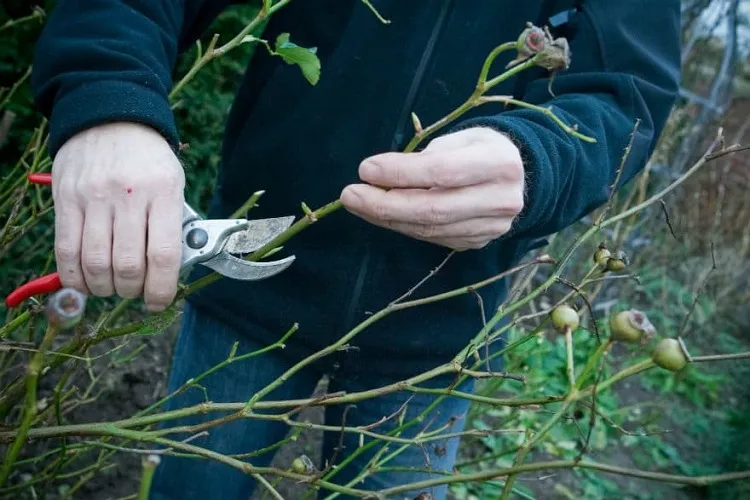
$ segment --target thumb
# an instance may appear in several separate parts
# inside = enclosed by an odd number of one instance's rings
[[[469,128],[436,137],[424,148],[424,151],[434,152],[438,152],[457,149],[466,147],[481,139],[484,135],[480,129],[476,128]]]

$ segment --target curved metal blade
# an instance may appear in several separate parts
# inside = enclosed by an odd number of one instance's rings
[[[201,264],[229,278],[246,281],[256,281],[271,277],[281,272],[290,266],[296,257],[291,256],[281,260],[265,262],[253,262],[237,258],[225,252],[221,252],[213,258],[203,262]]]
[[[247,220],[247,227],[239,231],[233,233],[227,240],[223,250],[228,253],[235,254],[247,254],[259,249],[285,231],[294,223],[295,216],[282,217],[253,220]]]

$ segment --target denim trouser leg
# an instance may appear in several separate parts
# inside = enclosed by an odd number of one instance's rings
[[[256,486],[255,481],[249,476],[233,468],[210,459],[186,458],[163,456],[153,480],[151,491],[153,500],[241,500],[248,500]],[[168,388],[168,394],[177,389],[187,380],[200,374],[226,359],[234,342],[240,342],[235,356],[267,347],[238,334],[217,320],[187,304],[185,308],[182,327],[175,347]],[[212,402],[242,402],[277,378],[290,367],[290,362],[272,351],[226,366],[199,382],[206,392],[194,386],[166,403],[163,409],[177,409],[205,402],[207,397]],[[208,435],[196,439],[190,443],[225,454],[247,453],[271,446],[286,437],[290,428],[282,423],[259,420],[240,420],[208,429]],[[301,370],[269,395],[269,399],[295,399],[309,397],[319,380],[319,375],[310,371]],[[192,425],[225,415],[225,413],[212,413],[168,422],[169,427],[180,425]],[[245,460],[256,466],[268,466],[273,458],[272,452]],[[180,440],[188,436],[176,434],[167,437]]]
[[[431,440],[418,444],[409,444],[380,441],[359,455],[350,463],[339,469],[330,481],[339,484],[349,484],[368,464],[377,452],[379,461],[395,453],[383,466],[403,469],[398,471],[384,471],[368,476],[363,480],[349,485],[354,488],[373,491],[444,477],[440,472],[451,473],[456,460],[460,437],[451,437],[447,439]],[[435,401],[436,395],[399,391],[387,395],[358,402],[345,412],[345,405],[334,405],[326,408],[326,425],[340,426],[344,417],[346,427],[370,426],[385,418],[391,417],[385,422],[368,429],[379,434],[386,434],[399,425],[397,412],[404,410],[403,422],[408,423],[428,409]],[[398,437],[411,438],[420,433],[452,434],[464,431],[469,403],[467,399],[446,397],[426,413],[423,420],[405,429]],[[339,464],[350,454],[373,440],[367,436],[360,440],[359,434],[332,432],[324,435],[323,463],[335,459],[334,463]],[[328,391],[358,392],[397,382],[385,374],[364,379],[332,381]],[[447,499],[447,486],[441,485],[388,495],[389,499],[415,499],[421,493],[431,494],[430,499],[443,500]],[[455,374],[436,378],[418,385],[422,387],[448,388],[455,379]],[[473,389],[473,379],[469,379],[453,389],[470,393]],[[424,471],[405,471],[406,467]],[[327,496],[331,491],[323,491],[321,497]],[[344,449],[335,452],[341,443]],[[354,497],[340,495],[341,499]]]
[[[222,500],[249,499],[258,486],[251,477],[233,468],[210,459],[186,458],[163,456],[152,483],[152,500]],[[236,332],[204,312],[187,304],[180,333],[175,349],[168,388],[170,394],[187,380],[198,375],[226,359],[233,344],[239,342],[236,356],[267,346]],[[207,396],[211,402],[242,402],[277,378],[293,364],[274,350],[255,357],[228,365],[199,382],[205,391],[198,387],[191,388],[165,404],[163,410],[182,408],[204,402]],[[405,407],[404,422],[408,422],[429,407],[435,400],[436,395],[401,391],[360,401],[346,409],[348,405],[332,405],[326,408],[325,425],[341,427],[344,410],[346,427],[370,426],[385,418],[389,419],[368,429],[384,435],[398,424],[396,413]],[[197,438],[191,443],[224,454],[247,453],[268,447],[285,438],[289,431],[288,425],[260,420],[241,420],[208,429],[208,435]],[[419,445],[412,444],[390,459],[385,466],[450,472],[455,462],[459,438],[426,441]],[[445,398],[420,421],[407,429],[399,437],[411,437],[420,432],[458,433],[464,429],[468,400],[459,398]],[[347,369],[346,362],[333,374],[327,391],[353,393],[398,382],[400,378],[377,369],[377,357],[371,357],[365,363],[370,365],[366,371]],[[444,476],[436,472],[404,471],[381,471],[350,486],[357,489],[377,490]],[[360,447],[360,434],[354,433],[325,432],[323,447],[323,468],[329,461],[339,464]],[[321,375],[311,368],[297,373],[269,395],[268,400],[309,398]],[[386,444],[388,449],[380,455],[380,460],[399,450],[404,444],[381,441],[338,470],[330,481],[339,484],[347,484],[369,465],[370,458]],[[394,499],[412,499],[422,492],[431,494],[434,500],[445,500],[447,488],[442,486],[388,496]],[[169,426],[192,425],[221,416],[225,413],[211,413],[168,422]],[[455,379],[455,375],[447,375],[422,383],[420,387],[447,388]],[[271,452],[246,460],[255,466],[268,466],[274,457]],[[453,389],[471,393],[473,386],[470,380]],[[332,491],[322,488],[319,497],[328,496]],[[174,434],[170,438],[180,440],[189,436]],[[364,437],[362,443],[369,443],[372,438]],[[342,494],[339,499],[352,498]],[[340,443],[344,448],[336,451]]]

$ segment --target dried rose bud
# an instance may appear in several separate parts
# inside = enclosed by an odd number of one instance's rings
[[[610,271],[616,272],[625,269],[629,263],[629,260],[627,255],[624,251],[620,250],[606,260],[606,268]]]
[[[527,28],[522,32],[517,40],[516,47],[519,54],[526,58],[543,50],[546,44],[546,39],[544,30],[530,23],[527,23]]]
[[[651,357],[655,364],[660,367],[673,372],[681,370],[687,363],[687,358],[677,340],[672,338],[667,338],[660,341],[655,347],[652,353]]]
[[[565,331],[566,329],[575,330],[579,325],[579,317],[576,311],[568,305],[560,305],[553,310],[551,314],[551,319],[555,328],[560,331]]]
[[[546,34],[544,30],[536,26],[531,23],[527,23],[527,28],[522,31],[516,42],[517,56],[505,66],[508,68],[543,50],[547,42]]]
[[[611,317],[609,323],[611,334],[613,340],[631,343],[635,343],[639,342],[643,339],[653,336],[655,332],[655,328],[643,311],[632,309],[619,312]]]
[[[310,474],[315,471],[315,467],[311,459],[303,454],[293,460],[291,467],[292,471],[299,474]]]
[[[539,54],[536,63],[539,66],[551,71],[568,69],[571,59],[571,52],[566,38],[559,38],[547,44]]]
[[[604,243],[600,243],[600,244],[597,250],[594,254],[593,258],[594,262],[601,266],[606,266],[607,262],[611,255],[611,253],[606,247]]]
[[[80,322],[85,312],[86,304],[86,296],[82,293],[72,288],[64,288],[49,297],[47,302],[45,312],[48,323],[60,329],[67,329],[71,328]]]

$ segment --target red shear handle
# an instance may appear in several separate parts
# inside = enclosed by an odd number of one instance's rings
[[[29,298],[34,295],[45,293],[53,293],[60,290],[62,287],[58,272],[43,276],[33,280],[19,287],[6,297],[5,303],[8,308],[12,308],[16,307]]]
[[[52,181],[52,176],[48,173],[32,173],[27,176],[28,181],[32,183],[48,185],[51,185]]]
[[[58,273],[55,272],[50,274],[37,278],[17,288],[10,294],[6,298],[5,303],[8,308],[16,307],[29,298],[38,294],[53,293],[63,288]],[[35,184],[52,185],[52,176],[48,173],[32,173],[27,176],[28,181]]]

